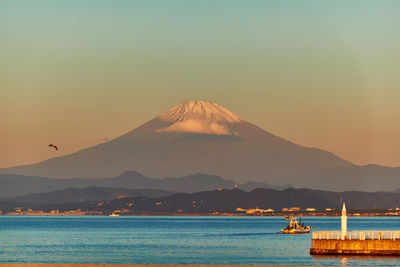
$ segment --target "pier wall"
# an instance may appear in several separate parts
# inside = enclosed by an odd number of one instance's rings
[[[322,240],[313,240],[311,245],[310,254],[315,255],[371,255],[381,256],[400,255],[400,240],[326,240],[320,239]]]

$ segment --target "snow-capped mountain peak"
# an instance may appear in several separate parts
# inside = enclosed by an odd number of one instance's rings
[[[168,111],[160,115],[159,118],[164,121],[168,121],[172,122],[181,121],[189,119],[207,119],[211,120],[215,122],[224,122],[233,123],[242,121],[238,115],[219,105],[213,102],[205,101],[185,101],[179,105],[174,107]]]
[[[232,123],[238,123],[243,120],[238,115],[219,105],[213,102],[205,101],[185,101],[179,105],[160,115],[158,118],[164,121],[174,123],[166,128],[159,129],[158,132],[187,132],[207,134],[228,135],[233,133],[229,131],[227,124]]]

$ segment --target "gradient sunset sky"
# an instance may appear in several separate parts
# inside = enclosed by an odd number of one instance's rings
[[[36,162],[52,157],[70,153],[122,135],[185,100],[206,100],[216,102],[266,130],[300,145],[324,149],[354,163],[363,165],[372,163],[400,167],[400,1],[232,1],[100,1],[70,0],[66,1],[2,0],[0,4],[0,168]],[[61,148],[58,153],[47,148],[48,143],[58,144]]]

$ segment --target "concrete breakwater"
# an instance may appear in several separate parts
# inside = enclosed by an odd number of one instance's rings
[[[360,231],[348,232],[347,239],[339,239],[341,232],[335,231],[331,232],[314,232],[311,243],[310,254],[315,255],[358,255],[381,256],[400,256],[400,231]]]
[[[377,256],[400,256],[400,231],[370,231],[366,230],[362,231],[347,231],[347,216],[345,203],[343,203],[341,222],[341,231],[317,231],[313,232],[312,237],[310,252],[311,255],[354,255]]]

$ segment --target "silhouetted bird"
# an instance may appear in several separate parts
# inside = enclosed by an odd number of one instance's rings
[[[50,149],[54,149],[58,151],[58,147],[57,146],[53,144],[49,144],[48,146]]]

